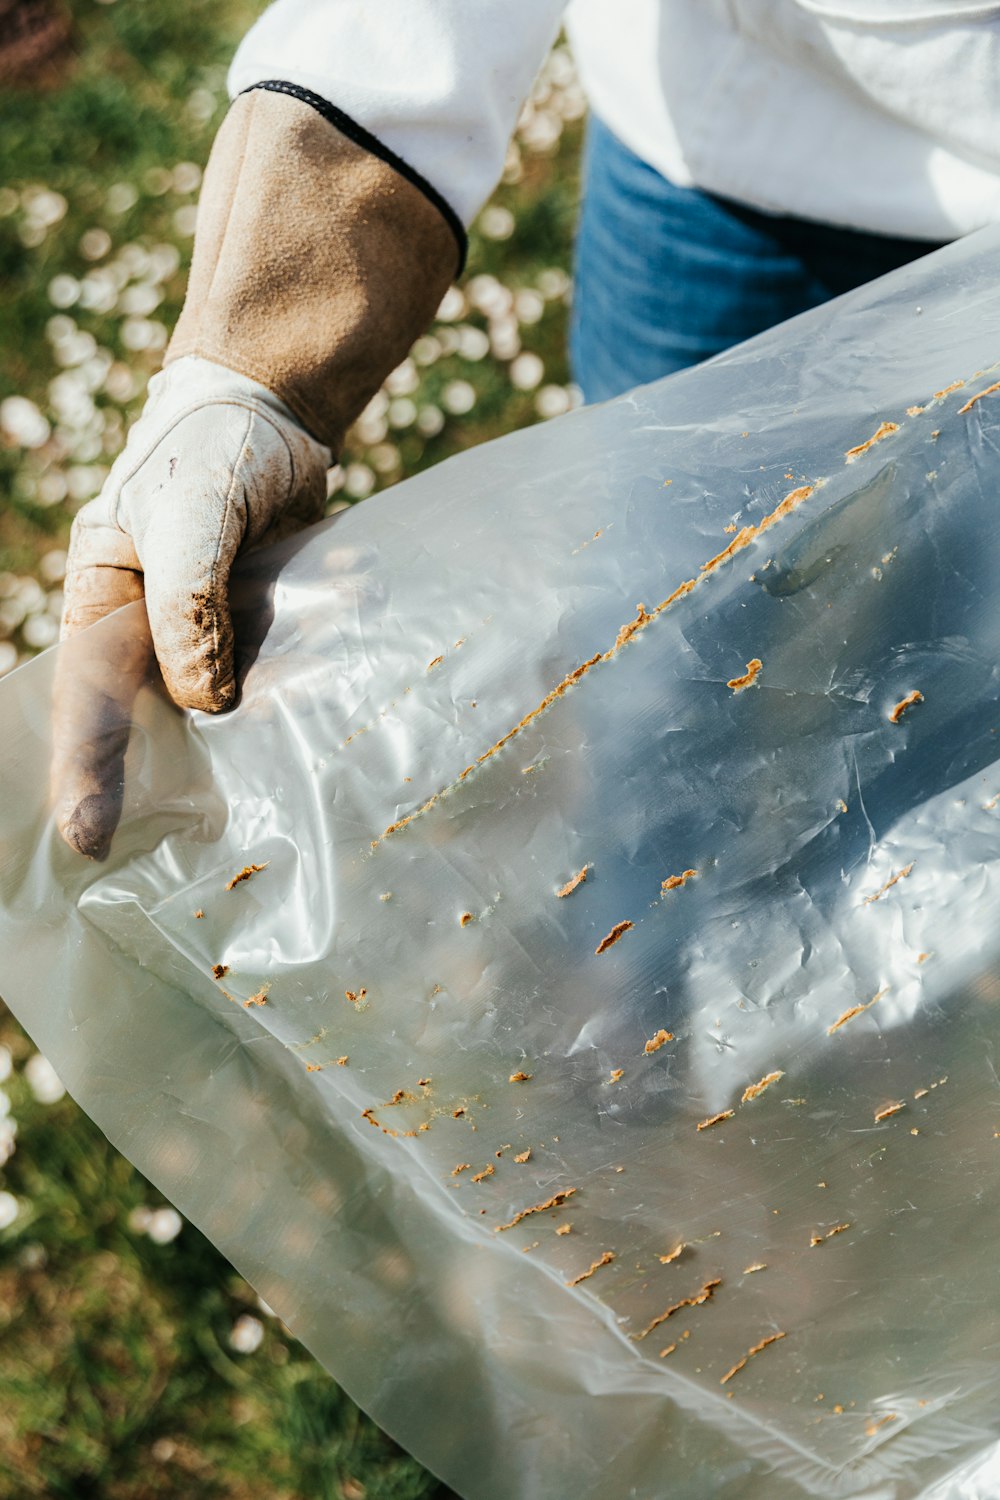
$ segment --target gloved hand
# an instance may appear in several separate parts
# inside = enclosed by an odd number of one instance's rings
[[[336,129],[318,101],[288,96],[280,84],[239,96],[222,124],[205,173],[188,296],[161,373],[151,379],[147,404],[99,497],[84,507],[74,522],[67,567],[63,635],[70,636],[122,605],[145,597],[149,628],[135,622],[101,650],[64,652],[57,680],[53,790],[58,828],[71,848],[104,859],[120,815],[131,708],[155,652],[167,690],[179,706],[219,712],[234,703],[233,638],[227,591],[229,572],[239,548],[277,537],[322,515],[326,472],[347,428],[431,317],[460,260],[455,228],[436,201],[386,159]]]

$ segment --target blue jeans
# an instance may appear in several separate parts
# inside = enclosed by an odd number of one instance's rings
[[[703,360],[782,321],[938,248],[936,243],[895,238],[760,212],[702,191],[674,186],[625,147],[597,117],[590,115],[584,155],[583,200],[575,251],[575,281],[570,343],[572,374],[588,402],[600,401]]]

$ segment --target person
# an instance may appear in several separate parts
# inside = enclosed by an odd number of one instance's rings
[[[216,137],[205,175],[187,297],[159,374],[100,495],[75,517],[67,567],[63,637],[71,637],[120,606],[144,597],[148,624],[121,646],[100,690],[77,682],[73,702],[102,697],[81,745],[79,723],[57,759],[58,827],[79,852],[102,859],[118,816],[130,700],[154,651],[167,691],[179,706],[218,713],[236,697],[228,577],[237,552],[322,516],[326,474],[349,426],[429,321],[465,259],[465,230],[498,179],[521,103],[564,19],[591,103],[571,336],[573,371],[589,401],[678,370],[1000,216],[1000,5],[971,0],[599,0],[305,0],[275,0],[243,39],[228,74],[231,106]]]

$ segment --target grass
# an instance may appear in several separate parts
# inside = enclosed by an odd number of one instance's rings
[[[0,1169],[0,1202],[16,1210],[0,1233],[0,1496],[117,1500],[224,1496],[228,1500],[414,1500],[448,1493],[355,1407],[194,1226],[163,1219],[164,1199],[112,1147],[56,1084],[47,1093],[29,1039],[0,1002],[0,1036],[13,1064],[0,1096],[16,1126],[16,1146]],[[5,175],[0,200],[0,511],[0,672],[53,641],[60,608],[61,572],[71,516],[98,488],[134,417],[182,300],[201,165],[225,108],[224,69],[255,9],[241,0],[71,0],[73,51],[46,88],[9,88],[1,94]],[[502,183],[473,231],[464,292],[451,292],[432,328],[354,428],[331,486],[330,509],[340,508],[470,445],[564,409],[572,399],[564,353],[569,259],[582,105],[566,53],[558,48],[521,122]]]

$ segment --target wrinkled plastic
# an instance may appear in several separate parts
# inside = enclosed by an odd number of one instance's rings
[[[3,744],[0,990],[77,1099],[117,1146],[209,1236],[351,1394],[424,1462],[467,1497],[980,1498],[1000,1491],[998,1378],[1000,1085],[998,1077],[1000,778],[1000,449],[998,231],[986,231],[687,373],[465,454],[244,565],[238,603],[244,674],[240,707],[227,717],[181,716],[148,687],[136,705],[122,822],[106,865],[86,863],[59,843],[46,805],[53,673],[67,651],[109,657],[126,611],[0,683]]]

